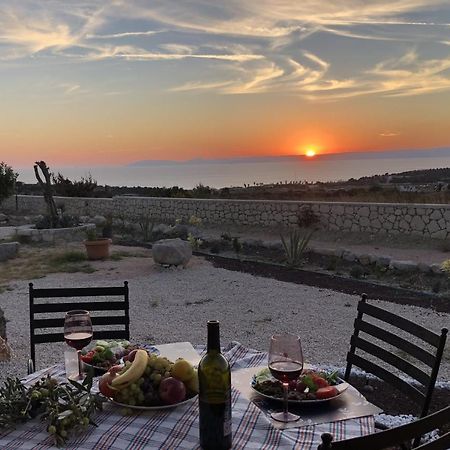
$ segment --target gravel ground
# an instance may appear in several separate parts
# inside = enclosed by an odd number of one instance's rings
[[[222,344],[236,340],[247,346],[267,351],[269,336],[275,332],[286,331],[298,333],[302,338],[306,362],[343,366],[356,313],[357,296],[338,293],[333,291],[278,281],[212,267],[210,263],[200,258],[193,258],[187,269],[164,269],[154,265],[151,258],[127,258],[121,261],[94,262],[97,271],[93,273],[54,274],[34,281],[36,287],[60,287],[112,285],[120,284],[124,280],[129,280],[130,292],[131,339],[138,342],[166,343],[177,341],[189,341],[194,344],[203,344],[206,340],[206,322],[210,319],[220,319]],[[23,376],[26,371],[26,361],[29,355],[28,312],[28,280],[9,284],[12,290],[0,293],[0,304],[9,320],[7,326],[8,340],[15,354],[10,362],[0,362],[0,380],[12,375]],[[377,302],[381,306],[436,331],[450,324],[449,315],[427,309],[382,302]],[[38,369],[63,359],[63,344],[44,344],[37,347]],[[439,377],[443,381],[450,381],[450,352],[448,344]]]

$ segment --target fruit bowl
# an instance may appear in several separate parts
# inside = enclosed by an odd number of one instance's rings
[[[161,409],[172,408],[192,401],[198,395],[198,376],[197,371],[187,360],[180,358],[173,362],[167,358],[150,353],[139,348],[137,351],[131,354],[129,360],[122,365],[114,366],[99,379],[99,391],[112,402],[123,407],[134,409]]]

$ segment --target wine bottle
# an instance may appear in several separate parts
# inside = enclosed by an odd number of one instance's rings
[[[208,321],[207,327],[208,333],[207,348],[207,352],[202,358],[198,367],[199,385],[199,413],[200,445],[203,450],[226,450],[231,448],[232,441],[231,418],[231,376],[229,363],[225,357],[221,354],[220,347],[219,321]]]

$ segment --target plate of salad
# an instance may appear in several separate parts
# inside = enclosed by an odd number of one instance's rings
[[[145,344],[133,344],[126,340],[97,340],[89,345],[87,348],[82,351],[81,359],[88,370],[93,367],[95,375],[100,375],[108,371],[113,366],[122,363],[127,360],[131,352],[138,349],[144,349],[149,353],[159,355],[159,352],[156,347]]]
[[[339,397],[350,385],[339,378],[337,372],[330,372],[314,370],[304,370],[298,379],[289,383],[288,399],[289,403],[298,404],[315,404],[329,401]],[[251,384],[252,389],[260,395],[268,399],[272,400],[283,401],[283,390],[282,383],[272,376],[268,368],[264,368],[254,375]]]

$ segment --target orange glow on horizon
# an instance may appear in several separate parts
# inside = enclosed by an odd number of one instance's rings
[[[312,148],[308,148],[307,150],[306,148],[305,156],[309,158],[312,158],[316,156],[316,150]]]

